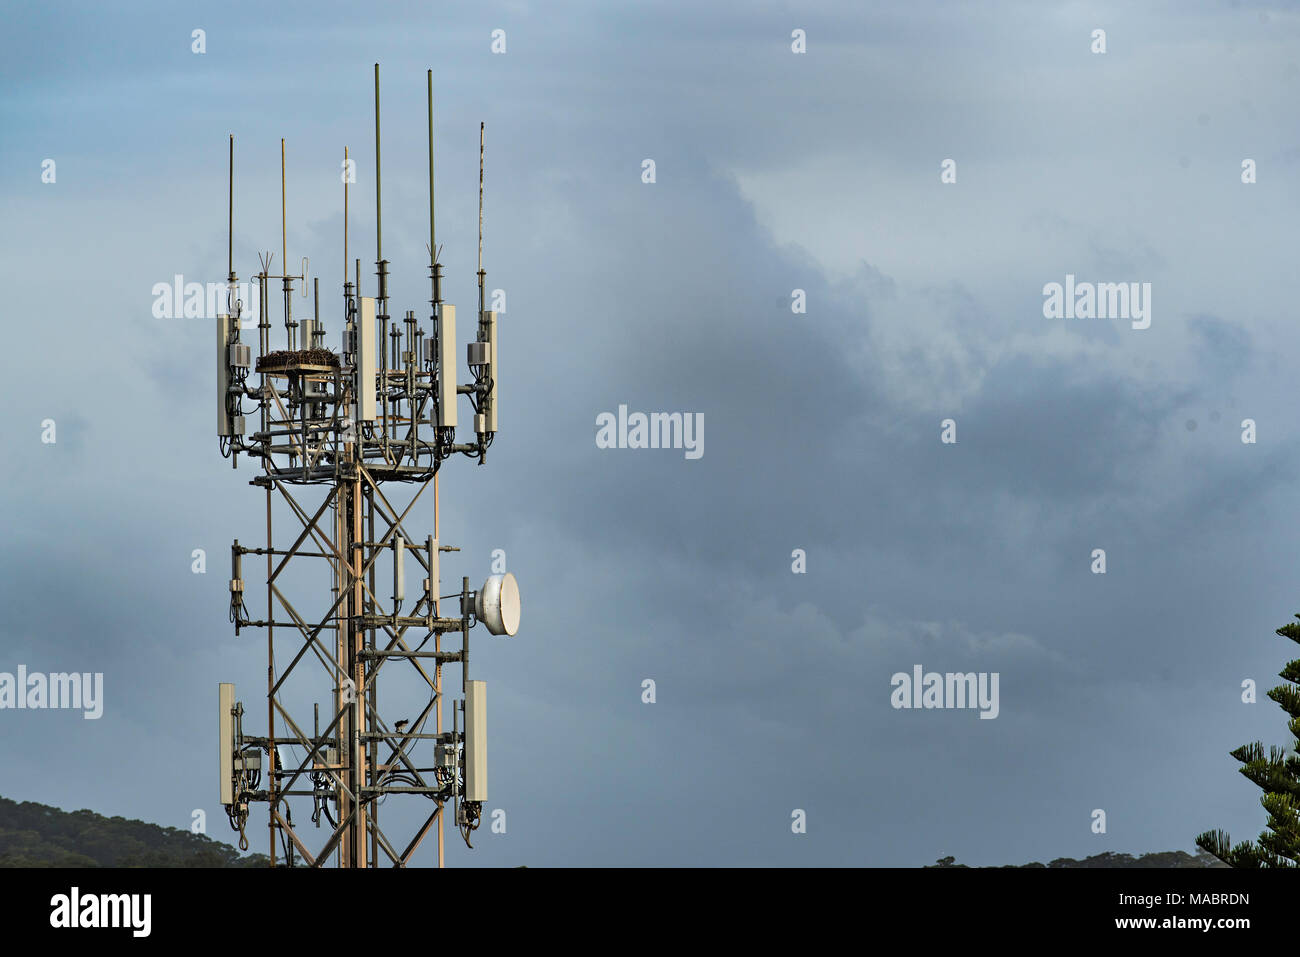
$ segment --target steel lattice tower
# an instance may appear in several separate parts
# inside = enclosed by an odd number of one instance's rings
[[[428,75],[431,312],[427,333],[409,309],[399,323],[389,315],[388,262],[383,258],[378,63],[375,72],[376,296],[361,296],[360,260],[348,278],[347,209],[351,167],[344,151],[344,271],[341,351],[327,349],[316,278],[313,319],[293,320],[295,282],[306,296],[307,260],[300,275],[272,274],[273,255],[263,254],[258,275],[257,354],[242,339],[233,257],[233,135],[230,142],[228,229],[228,314],[217,318],[218,431],[222,453],[237,467],[240,453],[259,459],[261,471],[250,483],[266,490],[266,546],[231,545],[230,616],[237,636],[244,628],[265,628],[267,639],[267,735],[244,734],[245,712],[230,683],[220,685],[220,798],[245,848],[250,803],[267,803],[271,863],[322,865],[334,854],[341,867],[406,866],[431,829],[437,828],[438,866],[443,864],[443,816],[446,803],[467,845],[487,795],[484,682],[468,680],[470,628],[481,621],[492,634],[514,635],[519,621],[518,589],[512,574],[493,575],[475,592],[465,576],[451,594],[440,595],[440,555],[458,550],[438,542],[438,472],[445,461],[459,454],[483,462],[497,432],[497,315],[485,309],[482,255],[483,126],[480,130],[478,321],[466,354],[472,382],[457,385],[455,308],[441,299],[442,269],[434,231],[432,70]],[[408,840],[394,843],[380,827],[378,803],[393,794],[431,800],[432,810]],[[246,556],[265,556],[266,616],[254,619],[247,608],[243,566]],[[269,308],[270,282],[279,279],[283,296],[284,348],[272,348]],[[313,824],[330,832],[323,842],[309,842],[292,817],[291,800],[311,799]],[[328,691],[326,714],[316,702],[309,730],[290,698],[291,681],[298,692]],[[291,598],[295,573],[319,584],[321,562],[328,566],[330,587],[305,589],[315,607],[299,609]],[[460,665],[460,693],[452,698],[451,730],[443,728],[443,668]],[[463,394],[473,409],[474,443],[456,443],[457,401]],[[419,690],[380,697],[380,678],[401,669]],[[417,534],[414,511],[432,485],[433,534]],[[244,400],[256,401],[257,431],[246,435]],[[285,264],[284,144],[281,140],[282,260]],[[286,531],[272,527],[276,504],[292,516]],[[406,588],[407,566],[421,571],[420,588]],[[443,649],[444,636],[459,634],[458,649]],[[442,602],[454,599],[455,616],[442,615]]]

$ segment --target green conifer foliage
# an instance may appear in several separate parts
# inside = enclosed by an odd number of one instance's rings
[[[1257,843],[1247,841],[1233,846],[1229,835],[1222,830],[1208,831],[1195,838],[1197,845],[1235,868],[1300,867],[1300,756],[1296,753],[1300,746],[1300,658],[1289,662],[1278,675],[1288,682],[1269,691],[1268,696],[1280,705],[1290,717],[1288,727],[1296,742],[1289,757],[1284,748],[1272,747],[1266,757],[1262,744],[1257,742],[1237,748],[1230,755],[1243,764],[1239,771],[1262,790],[1261,804],[1268,813],[1268,829],[1261,834]],[[1276,635],[1300,643],[1300,623],[1291,622],[1278,629]]]

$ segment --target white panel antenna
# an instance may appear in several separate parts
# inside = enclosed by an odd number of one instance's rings
[[[376,419],[376,350],[375,341],[376,319],[376,306],[374,297],[361,297],[361,305],[357,321],[356,340],[357,398],[357,420],[372,422]]]
[[[234,717],[232,713],[235,703],[235,687],[233,683],[219,683],[219,801],[224,807],[234,804],[233,783]]]
[[[438,309],[438,345],[439,359],[438,382],[439,407],[441,413],[439,425],[443,427],[453,427],[457,426],[456,339],[456,306],[440,302]]]
[[[469,802],[487,802],[486,690],[484,681],[472,680],[467,682],[465,704],[465,742],[464,749],[465,771],[465,791],[463,799]]]
[[[395,606],[404,600],[404,566],[405,542],[402,534],[397,534],[393,540],[393,599]]]

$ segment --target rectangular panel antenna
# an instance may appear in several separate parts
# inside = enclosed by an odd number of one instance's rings
[[[495,433],[497,429],[499,362],[497,336],[497,312],[492,310],[481,313],[481,321],[485,329],[487,349],[487,359],[486,374],[490,380],[491,385],[482,405],[484,421],[484,433]]]
[[[439,391],[441,418],[438,424],[444,427],[455,427],[457,423],[457,410],[456,353],[455,306],[444,303],[438,305]]]
[[[361,297],[356,342],[357,394],[358,421],[374,421],[376,417],[376,352],[375,348],[376,328],[376,306],[374,297]]]
[[[487,800],[486,710],[485,681],[472,680],[467,682],[465,705],[465,801],[482,802]]]
[[[393,600],[396,605],[404,600],[404,562],[405,542],[403,536],[399,534],[394,537],[393,548],[394,552],[393,563]]]
[[[219,315],[217,319],[217,397],[218,401],[217,420],[217,435],[223,437],[228,437],[234,434],[227,408],[227,400],[230,383],[229,346],[231,338],[229,316]]]
[[[229,806],[234,803],[233,781],[234,718],[232,714],[235,702],[235,687],[233,683],[219,683],[219,801],[224,806]]]

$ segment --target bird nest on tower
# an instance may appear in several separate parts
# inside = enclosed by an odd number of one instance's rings
[[[305,350],[276,350],[258,358],[255,366],[257,372],[323,367],[335,370],[340,367],[339,357],[329,349],[309,349]]]

